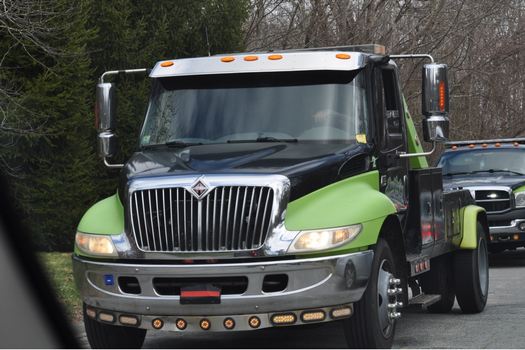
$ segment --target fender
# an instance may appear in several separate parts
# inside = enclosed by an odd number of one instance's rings
[[[124,232],[124,209],[120,200],[117,194],[102,200],[93,205],[83,216],[78,226],[78,231],[85,233],[109,235],[114,234],[120,234]]]
[[[379,191],[379,172],[375,170],[345,179],[315,191],[288,204],[285,216],[285,229],[292,231],[296,231],[329,228],[359,224],[363,226],[361,233],[352,241],[346,245],[328,252],[339,252],[345,250],[365,247],[376,244],[383,222],[389,215],[397,213],[395,207],[389,198]]]
[[[463,208],[462,219],[462,237],[461,241],[459,245],[460,249],[477,249],[477,224],[479,216],[485,217],[485,209],[481,207],[474,205],[469,205]]]

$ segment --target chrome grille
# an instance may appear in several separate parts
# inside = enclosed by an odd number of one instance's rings
[[[273,189],[269,187],[251,186],[221,186],[213,189],[205,196],[199,200],[187,189],[179,187],[137,190],[132,192],[129,211],[131,216],[132,228],[138,247],[144,251],[159,252],[179,252],[226,251],[252,250],[260,247],[264,242],[270,230],[274,197]]]
[[[499,190],[475,190],[475,198],[476,204],[484,208],[488,213],[495,212],[499,212],[504,211],[510,209],[511,205],[511,199],[509,191]]]

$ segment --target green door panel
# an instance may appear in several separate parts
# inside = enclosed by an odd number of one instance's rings
[[[477,229],[478,215],[485,213],[485,209],[481,207],[473,205],[469,205],[463,208],[462,223],[462,238],[459,247],[462,249],[477,249]]]
[[[292,231],[339,227],[355,224],[362,224],[397,212],[391,200],[385,195],[379,191],[379,171],[370,171],[335,183],[315,191],[288,204],[285,219],[285,229]]]
[[[87,211],[82,218],[78,226],[78,230],[84,233],[101,234],[119,234],[124,232],[124,209],[117,194],[112,196],[98,202]]]

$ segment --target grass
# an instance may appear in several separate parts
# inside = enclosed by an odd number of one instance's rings
[[[76,289],[73,277],[72,268],[71,253],[45,252],[47,253],[39,253],[38,255],[43,265],[44,270],[46,270],[51,283],[55,289],[56,295],[59,301],[64,307],[67,314],[70,319],[80,319],[82,312],[82,305],[80,297]]]

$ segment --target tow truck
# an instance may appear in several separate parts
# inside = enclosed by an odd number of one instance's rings
[[[449,136],[447,67],[426,54],[387,55],[384,46],[375,44],[325,48],[241,53],[160,61],[152,68],[104,72],[97,86],[97,117],[99,150],[106,166],[121,170],[117,193],[93,205],[81,219],[76,232],[73,260],[75,280],[83,300],[84,324],[92,347],[141,347],[147,331],[198,332],[228,332],[328,322],[342,323],[348,347],[386,348],[392,345],[401,308],[410,304],[424,306],[431,312],[450,312],[456,298],[464,313],[482,312],[488,297],[487,220],[485,209],[476,205],[468,190],[443,190],[441,169],[429,167],[426,157]],[[151,79],[152,91],[136,151],[124,164],[114,163],[117,150],[116,127],[115,76],[144,73]],[[432,151],[424,151],[400,88],[397,61],[404,59],[429,60],[422,67],[422,123],[424,140],[433,144]]]
[[[451,141],[445,144],[446,149],[439,159],[437,166],[442,167],[444,175],[444,186],[450,188],[461,188],[469,190],[477,205],[486,209],[490,233],[488,249],[492,253],[498,253],[508,249],[512,250],[525,245],[525,138],[503,138],[498,139]]]

